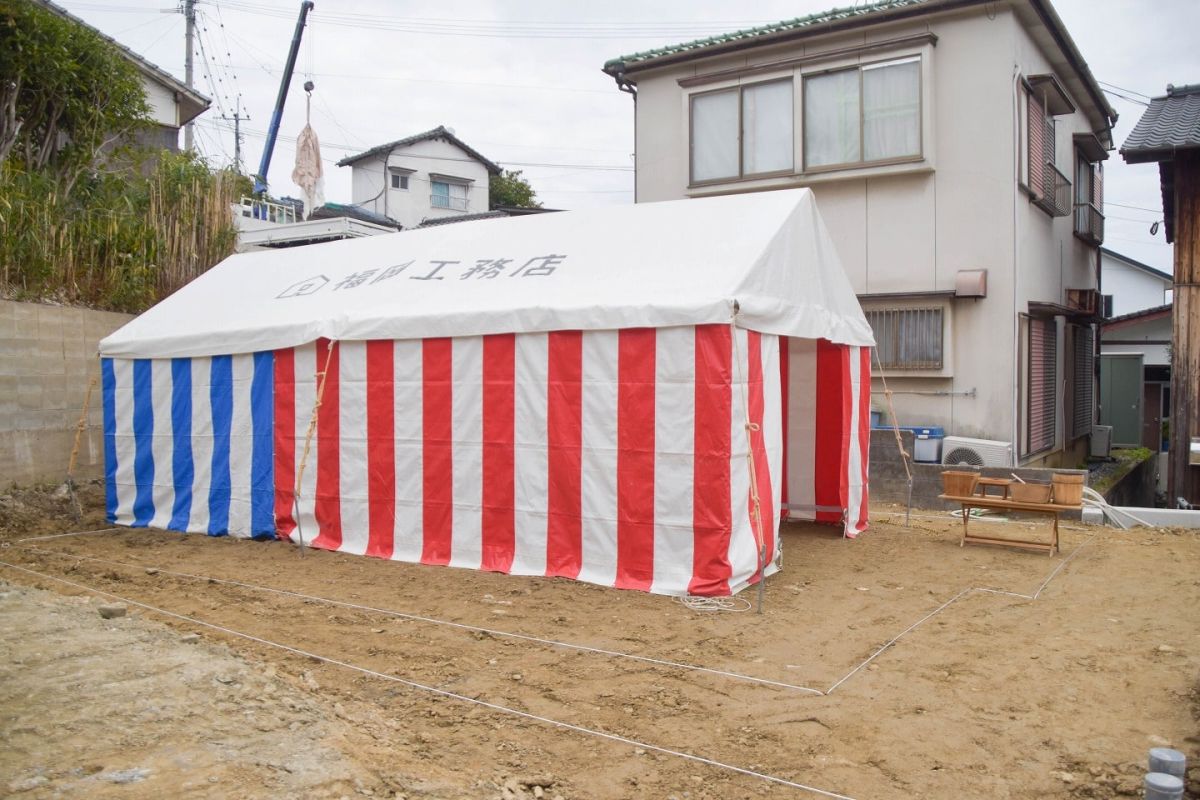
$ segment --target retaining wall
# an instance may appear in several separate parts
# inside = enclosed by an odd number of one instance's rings
[[[88,383],[94,377],[99,379],[98,341],[131,319],[131,315],[62,306],[0,300],[0,487],[46,482],[60,482],[64,479]],[[102,419],[99,385],[92,395],[88,426],[82,438],[76,474],[81,480],[103,475]]]

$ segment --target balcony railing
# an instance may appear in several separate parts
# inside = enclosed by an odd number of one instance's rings
[[[436,194],[431,194],[431,208],[437,208],[464,211],[468,211],[468,199]]]
[[[1051,162],[1047,162],[1042,171],[1040,193],[1035,195],[1034,202],[1054,217],[1068,216],[1072,210],[1072,185],[1068,177],[1063,173]]]
[[[1075,210],[1074,233],[1083,240],[1095,245],[1102,245],[1104,238],[1104,227],[1105,219],[1103,214],[1095,204],[1088,202],[1078,202],[1074,205]]]
[[[242,217],[272,222],[278,224],[293,223],[297,221],[297,210],[295,206],[277,203],[250,197],[242,197],[240,203],[240,213]]]

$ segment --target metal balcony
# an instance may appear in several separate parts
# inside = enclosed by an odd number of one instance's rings
[[[1102,245],[1104,238],[1104,227],[1105,219],[1103,214],[1095,204],[1088,202],[1077,202],[1074,206],[1075,211],[1074,228],[1075,235],[1087,242],[1094,245]]]

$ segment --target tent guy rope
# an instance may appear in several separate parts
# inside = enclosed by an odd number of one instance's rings
[[[322,404],[329,367],[338,342],[330,340],[327,345],[327,351],[324,366],[316,375],[318,385],[310,418],[306,431],[302,455],[297,467],[296,482],[293,497],[293,511],[301,557],[304,553],[305,545],[301,522],[301,516],[299,504],[304,473],[310,453],[312,439],[318,423],[318,413]]]

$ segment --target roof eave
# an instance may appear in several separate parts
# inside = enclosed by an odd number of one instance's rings
[[[601,70],[615,78],[618,72],[628,77],[632,74],[697,59],[723,55],[748,49],[764,47],[865,26],[879,24],[956,8],[983,4],[993,0],[931,0],[923,4],[883,10],[874,13],[813,23],[802,27],[735,40],[662,55],[630,63],[620,59],[607,61]]]

